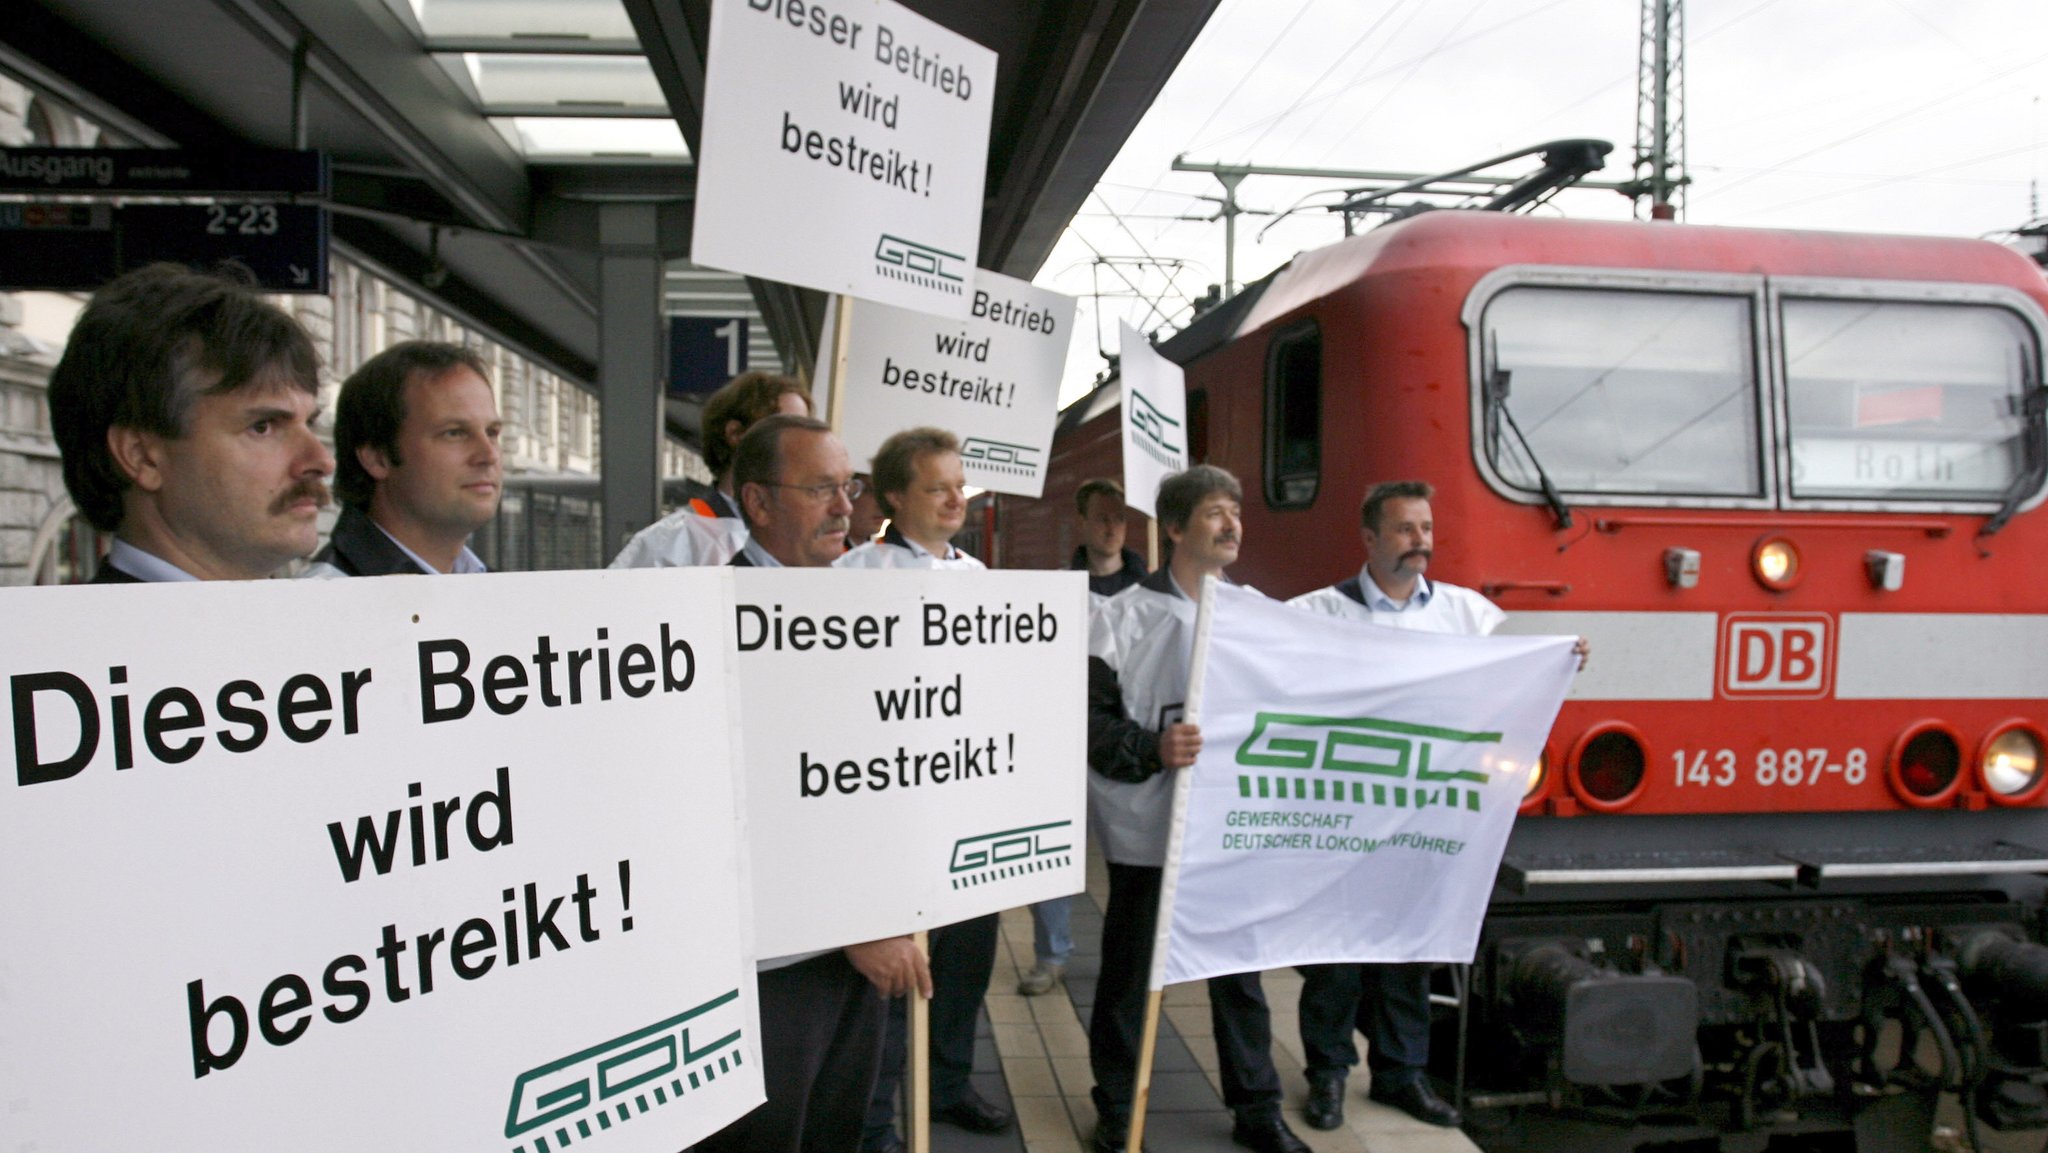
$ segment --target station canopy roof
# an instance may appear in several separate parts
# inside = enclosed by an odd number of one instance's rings
[[[597,211],[606,202],[659,204],[665,309],[673,315],[753,315],[758,339],[751,360],[810,362],[824,305],[817,293],[693,267],[686,262],[710,0],[18,0],[0,26],[0,66],[136,145],[310,147],[330,154],[336,247],[567,376],[595,387],[599,355]],[[979,264],[1011,275],[1030,278],[1180,60],[1219,0],[907,0],[907,7],[999,53]]]

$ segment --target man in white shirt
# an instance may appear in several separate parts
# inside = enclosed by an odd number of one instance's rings
[[[929,967],[909,937],[903,935],[814,953],[760,960],[757,965],[765,1103],[694,1147],[698,1153],[818,1153],[822,1150],[849,1151],[857,1147],[880,1061],[886,997],[933,994]],[[734,488],[750,530],[745,548],[728,563],[736,567],[828,567],[841,553],[855,481],[844,446],[828,425],[806,416],[776,415],[757,422],[737,444],[732,467]]]
[[[344,507],[327,544],[306,574],[310,577],[481,573],[486,567],[467,544],[472,534],[495,518],[502,490],[501,423],[484,361],[473,349],[440,342],[406,341],[377,354],[342,383],[337,402],[335,436],[338,465],[334,488]]]
[[[1091,619],[1088,694],[1089,828],[1109,867],[1109,900],[1103,915],[1101,965],[1088,1035],[1098,1123],[1091,1146],[1096,1153],[1125,1153],[1174,792],[1174,774],[1193,765],[1202,745],[1199,727],[1182,720],[1201,578],[1216,576],[1237,559],[1241,537],[1241,487],[1231,473],[1202,464],[1162,480],[1156,502],[1159,527],[1171,545],[1167,561],[1158,572],[1096,607]],[[1308,1153],[1308,1148],[1282,1119],[1280,1081],[1272,1058],[1270,1014],[1257,972],[1211,978],[1208,989],[1224,1101],[1234,1114],[1233,1142],[1260,1153]]]
[[[883,443],[872,461],[873,490],[889,522],[881,538],[857,545],[836,562],[834,567],[874,569],[984,569],[982,562],[952,545],[951,538],[963,528],[966,514],[965,481],[958,440],[951,432],[923,426],[894,434]]]
[[[1317,1129],[1335,1129],[1342,1123],[1344,1085],[1358,1058],[1352,1035],[1354,1027],[1369,1038],[1370,1097],[1436,1126],[1454,1127],[1463,1120],[1457,1109],[1437,1096],[1427,1077],[1430,1032],[1429,963],[1306,965],[1299,1007],[1309,1093],[1304,1111],[1307,1122]],[[1410,630],[1469,635],[1490,635],[1505,619],[1505,613],[1477,592],[1424,576],[1433,555],[1432,487],[1418,480],[1376,484],[1362,503],[1362,533],[1366,562],[1358,575],[1290,600],[1290,604],[1318,612]],[[1588,645],[1582,637],[1576,649],[1583,665]]]
[[[126,274],[100,290],[80,315],[46,394],[67,488],[84,518],[115,538],[92,583],[120,583],[263,578],[318,545],[317,520],[335,462],[312,428],[318,409],[318,357],[299,323],[260,296],[250,281],[160,263]]]
[[[834,563],[837,568],[984,570],[984,564],[949,543],[965,522],[964,472],[956,436],[939,428],[919,427],[893,434],[881,445],[872,461],[873,486],[889,524],[882,537],[855,547]],[[1012,1112],[983,1099],[971,1086],[977,1017],[993,970],[999,931],[997,913],[933,929],[929,936],[933,988],[929,1032],[931,1043],[930,1096],[932,1117],[978,1133],[999,1133],[1012,1125]],[[907,1014],[892,1004],[881,1072],[869,1109],[862,1153],[896,1153],[904,1147],[894,1129],[896,1097],[907,1056]]]
[[[777,414],[812,416],[812,402],[805,384],[789,376],[749,371],[733,379],[706,399],[701,416],[700,440],[704,459],[715,478],[712,486],[702,487],[683,506],[636,534],[610,563],[609,568],[672,567],[724,564],[745,545],[747,533],[733,477],[735,454],[743,435],[759,420]]]

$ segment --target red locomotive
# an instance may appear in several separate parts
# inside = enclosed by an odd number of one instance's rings
[[[1447,211],[1423,214],[1303,255],[1160,346],[1187,370],[1190,451],[1245,481],[1246,558],[1232,573],[1269,594],[1287,597],[1358,572],[1358,500],[1374,480],[1419,477],[1435,484],[1436,576],[1479,589],[1510,612],[1509,631],[1587,635],[1593,658],[1563,710],[1509,847],[1477,959],[1454,978],[1435,1053],[1487,1145],[1543,1147],[1563,1134],[1582,1150],[1773,1148],[1853,1139],[1859,1151],[1924,1149],[1939,1093],[1956,1093],[1977,1132],[2048,1126],[2048,962],[2042,874],[2048,871],[2048,509],[2048,393],[2042,377],[2048,282],[2022,255],[1983,241],[1565,220]],[[1073,548],[1072,490],[1085,477],[1119,473],[1114,383],[1065,413],[1045,498],[989,510],[1002,565],[1056,568]]]

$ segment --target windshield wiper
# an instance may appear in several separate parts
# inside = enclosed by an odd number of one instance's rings
[[[1495,366],[1485,377],[1483,393],[1489,413],[1506,423],[1520,445],[1525,457],[1535,472],[1543,497],[1556,518],[1558,529],[1570,529],[1574,523],[1570,509],[1551,480],[1513,416],[1507,402],[1510,391],[1511,372]]]
[[[2035,379],[2030,358],[2022,356],[2023,389],[2020,395],[2008,399],[2012,410],[2023,422],[2022,436],[2025,447],[2026,467],[2002,495],[1999,509],[1976,533],[1979,538],[1991,536],[2008,524],[2028,495],[2038,490],[2048,475],[2048,420],[2048,388]]]

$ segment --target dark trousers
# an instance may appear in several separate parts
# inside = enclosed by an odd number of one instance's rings
[[[932,930],[928,939],[934,995],[930,1003],[931,1105],[935,1111],[957,1103],[967,1089],[971,1073],[978,1016],[992,976],[999,931],[997,913]],[[866,1142],[872,1145],[893,1127],[898,1093],[907,1068],[909,1046],[907,997],[890,1000],[879,1075],[866,1112]]]
[[[1421,1077],[1428,1062],[1431,1015],[1429,1000],[1431,963],[1398,964],[1335,964],[1299,966],[1304,979],[1299,1005],[1300,1027],[1308,1074],[1347,1071],[1359,1062],[1353,1037],[1354,1029],[1365,1034],[1369,1043],[1367,1062],[1376,1079],[1387,1085]]]
[[[858,1145],[865,1108],[875,1082],[884,1021],[883,999],[839,950],[818,958],[758,975],[764,1104],[696,1145],[696,1153],[847,1153]]]
[[[1109,864],[1109,902],[1103,921],[1101,966],[1090,1025],[1090,1062],[1096,1085],[1092,1092],[1099,1116],[1113,1123],[1129,1118],[1134,1097],[1162,872],[1161,868]],[[1241,1118],[1258,1118],[1278,1113],[1281,1098],[1279,1079],[1271,1057],[1270,1015],[1257,972],[1212,978],[1207,982],[1225,1104]]]

